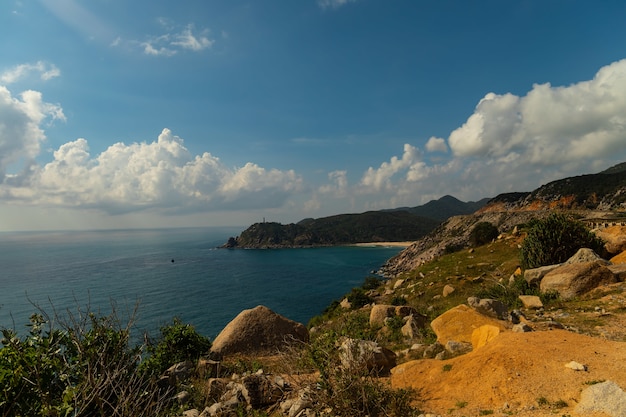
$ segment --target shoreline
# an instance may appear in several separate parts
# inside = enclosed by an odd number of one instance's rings
[[[414,241],[408,241],[398,242],[392,241],[394,242],[368,242],[351,244],[348,246],[367,247],[407,247],[416,242]]]

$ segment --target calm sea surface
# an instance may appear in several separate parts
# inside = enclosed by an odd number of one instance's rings
[[[332,302],[362,283],[367,276],[400,250],[396,248],[331,247],[327,248],[261,250],[235,250],[215,249],[230,236],[239,235],[241,228],[195,228],[193,229],[0,233],[0,327],[15,327],[20,334],[25,334],[28,318],[36,309],[33,304],[37,304],[47,312],[72,310],[90,305],[91,309],[108,313],[113,302],[122,315],[139,303],[137,328],[155,334],[160,326],[177,317],[194,325],[199,332],[212,338],[241,311],[262,304],[287,317],[305,324]]]

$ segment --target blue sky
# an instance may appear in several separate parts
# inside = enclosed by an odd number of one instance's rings
[[[529,191],[547,182],[566,176],[597,172],[626,159],[626,3],[619,1],[546,1],[290,0],[258,1],[222,0],[19,0],[5,0],[0,9],[0,230],[67,229],[236,225],[243,226],[264,219],[286,223],[304,218],[422,204],[450,193],[465,202],[512,191]]]

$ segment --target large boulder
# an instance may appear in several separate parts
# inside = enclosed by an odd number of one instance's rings
[[[545,275],[541,282],[540,286],[541,292],[555,291],[565,300],[570,299],[588,292],[601,285],[617,282],[617,278],[608,267],[597,261],[592,262],[579,263],[563,265],[556,269]]]
[[[466,305],[462,304],[447,311],[433,320],[430,325],[437,336],[437,340],[440,344],[444,345],[451,340],[458,342],[472,343],[472,334],[474,330],[479,328],[484,325],[492,325],[502,330],[506,330],[505,322],[483,315]]]
[[[345,338],[341,344],[339,349],[342,366],[347,369],[355,367],[358,369],[364,366],[368,369],[384,373],[396,366],[396,356],[394,352],[377,344],[376,342],[349,338]]]
[[[370,316],[369,323],[371,327],[383,326],[385,323],[385,319],[394,315],[395,315],[395,306],[389,305],[384,305],[374,305],[370,312]]]
[[[626,226],[617,225],[594,231],[595,234],[606,242],[605,245],[605,249],[611,254],[617,254],[621,252],[626,250]]]
[[[626,264],[626,251],[622,251],[622,252],[616,255],[610,259],[610,262],[613,264]]]
[[[548,273],[562,265],[560,264],[544,266],[536,268],[528,269],[524,271],[524,278],[528,283],[528,284],[532,286],[539,285],[544,276]]]
[[[293,341],[308,341],[309,335],[305,326],[300,323],[290,320],[276,313],[264,306],[258,306],[252,309],[244,310],[223,329],[213,342],[211,351],[216,354],[221,355],[240,353],[257,354],[274,353]]]

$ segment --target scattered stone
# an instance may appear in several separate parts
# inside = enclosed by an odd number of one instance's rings
[[[393,290],[395,290],[402,286],[405,280],[403,279],[399,279],[394,283],[393,288]]]
[[[541,301],[540,297],[536,296],[528,295],[520,295],[519,298],[521,301],[524,308],[531,309],[538,309],[543,308],[543,304]]]
[[[189,410],[183,411],[182,416],[185,417],[199,417],[200,413],[199,410],[195,409],[191,409]]]
[[[455,289],[453,286],[449,285],[445,285],[443,289],[443,297],[446,297],[452,294],[455,290]]]
[[[533,331],[532,327],[525,323],[518,323],[512,327],[512,331],[515,332],[522,333],[529,332]]]
[[[401,331],[402,335],[410,339],[414,339],[420,336],[420,330],[425,327],[425,319],[420,315],[418,320],[414,315],[409,315],[404,325],[402,326]]]
[[[587,367],[584,365],[575,361],[572,361],[564,365],[566,368],[571,369],[575,371],[587,371]]]
[[[580,401],[574,411],[582,415],[596,411],[605,413],[611,417],[621,417],[626,416],[626,394],[619,385],[612,381],[608,381],[595,384],[582,391]]]
[[[451,340],[446,343],[445,348],[446,351],[449,355],[446,357],[449,358],[455,357],[471,352],[472,350],[472,344],[465,342],[459,342]]]
[[[440,354],[440,353],[445,351],[445,347],[441,344],[437,342],[425,348],[423,355],[423,358],[428,359],[432,359],[436,357]]]
[[[347,298],[344,298],[340,303],[340,307],[347,310],[351,309],[352,306],[350,302]]]
[[[592,290],[601,285],[613,283],[617,281],[615,275],[604,265],[599,261],[570,264],[563,265],[556,269],[545,275],[541,282],[540,288],[542,292],[554,291],[558,292],[562,299],[568,300]]]
[[[471,307],[478,312],[486,316],[498,319],[504,319],[508,318],[508,310],[504,304],[501,301],[492,299],[480,299],[477,297],[469,297],[467,301],[470,307]]]
[[[308,341],[309,335],[305,326],[282,316],[263,306],[258,306],[253,309],[244,310],[223,329],[213,342],[211,351],[219,355],[224,355],[238,353],[258,353],[273,352],[283,347],[291,341]]]
[[[191,396],[189,392],[187,391],[181,391],[174,396],[174,400],[176,400],[179,404],[183,405],[187,403],[190,400]]]

